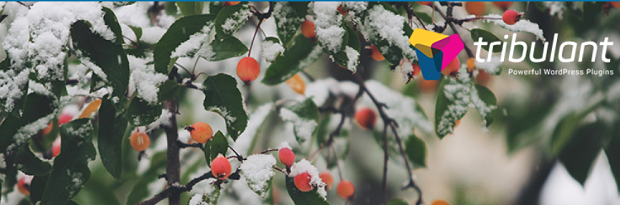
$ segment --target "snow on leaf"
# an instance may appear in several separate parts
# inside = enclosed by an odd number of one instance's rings
[[[275,173],[273,170],[273,168],[276,163],[276,159],[271,155],[260,154],[249,156],[240,166],[241,171],[241,175],[245,178],[248,185],[251,189],[263,198],[267,196],[271,181]]]
[[[209,38],[212,30],[213,24],[212,22],[208,22],[200,31],[190,36],[188,40],[180,44],[171,54],[171,58],[180,57],[186,57],[191,56],[199,50],[205,43],[209,44],[214,38]]]
[[[413,98],[407,97],[398,92],[392,90],[381,83],[376,81],[367,81],[366,85],[369,90],[374,96],[374,97],[387,106],[386,114],[395,120],[399,124],[398,131],[402,137],[407,137],[413,133],[414,128],[417,128],[427,133],[431,133],[433,129],[432,123],[428,120],[423,112],[416,108],[417,103]],[[372,102],[367,96],[362,99],[365,104],[372,104]]]
[[[280,111],[280,115],[282,119],[293,124],[296,136],[301,143],[305,142],[305,141],[310,139],[317,125],[317,121],[316,120],[306,119],[300,118],[296,113],[292,111],[287,108],[282,108]]]
[[[493,14],[489,14],[491,15],[484,16],[490,19],[500,19],[498,20],[486,20],[484,21],[491,22],[492,22],[506,29],[507,30],[514,32],[523,32],[530,33],[536,36],[537,38],[542,40],[543,42],[546,41],[545,37],[544,37],[542,29],[540,29],[539,25],[528,20],[522,19],[517,22],[517,23],[513,25],[509,25],[504,22],[501,15]]]
[[[138,58],[131,55],[127,56],[129,63],[130,71],[131,73],[129,82],[130,86],[134,88],[138,92],[137,96],[141,98],[150,104],[154,104],[158,102],[158,97],[159,87],[157,87],[169,78],[166,75],[156,72],[153,64],[148,64],[153,60],[152,55],[150,55],[146,58]]]
[[[399,15],[387,10],[380,4],[375,4],[373,7],[366,11],[369,13],[364,18],[360,27],[360,31],[366,38],[370,38],[371,41],[376,41],[372,38],[379,38],[388,42],[390,46],[394,45],[401,49],[404,55],[411,61],[417,60],[416,54],[409,41],[409,37],[404,33],[405,17]]]
[[[352,47],[346,46],[345,52],[348,59],[347,64],[347,68],[353,72],[354,73],[357,71],[357,67],[359,63],[359,57],[360,53]]]
[[[216,181],[214,178],[211,178],[206,180],[202,183],[206,183],[210,184],[206,186],[204,190],[199,190],[199,192],[203,192],[203,194],[196,194],[190,199],[189,204],[190,205],[216,205],[220,194],[220,190],[212,183]]]
[[[280,44],[279,43],[275,43],[272,41],[263,41],[261,47],[262,45],[262,55],[265,60],[269,62],[274,62],[276,58],[277,57],[285,51],[284,47]]]
[[[501,71],[501,68],[498,66],[502,65],[503,62],[501,62],[499,57],[493,57],[490,62],[487,62],[486,60],[483,62],[476,62],[476,67],[483,70],[488,73],[492,75],[499,75]]]
[[[281,39],[285,45],[291,40],[305,19],[305,13],[299,14],[297,12],[293,7],[294,4],[308,4],[304,2],[276,2],[274,7],[273,14],[276,23],[278,35]],[[307,6],[305,6],[305,7],[307,11]]]
[[[315,2],[314,5],[313,10],[316,15],[316,19],[314,23],[318,42],[321,44],[324,49],[332,53],[337,53],[341,51],[341,47],[343,43],[343,37],[345,34],[345,29],[341,27],[342,25],[342,18],[338,12],[337,9],[340,4],[339,2]]]
[[[248,4],[237,4],[242,8],[237,8],[234,6],[229,6],[223,9],[218,16],[216,23],[220,24],[222,31],[224,35],[231,35],[242,26],[245,22],[252,14],[250,8]],[[238,9],[234,13],[230,14],[224,11],[228,11],[227,9]],[[223,14],[225,16],[219,16]],[[224,20],[220,18],[226,18]],[[220,35],[222,34],[217,34]]]

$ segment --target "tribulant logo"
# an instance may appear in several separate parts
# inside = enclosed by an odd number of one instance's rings
[[[464,49],[464,44],[458,34],[454,34],[449,36],[422,29],[415,29],[410,37],[409,41],[415,48],[422,73],[424,80],[439,80],[441,77],[441,71]]]

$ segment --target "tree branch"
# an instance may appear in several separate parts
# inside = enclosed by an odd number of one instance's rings
[[[382,189],[384,200],[384,204],[387,205],[388,198],[387,193],[387,181],[388,163],[389,157],[388,153],[387,136],[388,125],[384,123],[384,127],[382,135],[383,142],[384,156],[383,174],[382,185]]]

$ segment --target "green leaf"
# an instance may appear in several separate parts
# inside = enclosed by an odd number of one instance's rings
[[[127,110],[127,114],[128,122],[135,126],[144,126],[149,124],[157,120],[161,114],[163,107],[161,104],[152,105],[138,97],[134,97],[131,101]]]
[[[302,35],[297,35],[291,44],[292,46],[284,51],[284,53],[278,56],[273,63],[269,66],[265,72],[265,76],[261,82],[267,85],[276,85],[286,81],[297,73],[313,63],[322,55],[322,48],[313,43],[307,38]]]
[[[219,74],[214,76],[209,76],[204,82],[204,87],[203,92],[205,95],[204,103],[203,104],[206,110],[215,112],[219,114],[224,118],[227,127],[227,131],[234,141],[244,131],[247,125],[248,117],[244,109],[243,100],[240,92],[237,87],[237,81],[232,76],[225,74]]]
[[[129,78],[129,65],[126,54],[123,49],[122,45],[111,42],[92,32],[89,25],[84,21],[78,21],[71,26],[71,36],[73,41],[73,45],[76,50],[80,51],[82,55],[78,56],[87,58],[104,72],[107,77],[105,80],[107,84],[113,86],[113,91],[112,96],[120,98],[124,98],[124,95],[128,88]]]
[[[427,24],[429,24],[433,23],[432,21],[432,17],[425,12],[418,12],[414,11],[415,14],[419,17],[421,21]]]
[[[345,25],[346,30],[345,39],[347,39],[346,45],[347,46],[342,48],[344,50],[332,55],[335,62],[342,66],[343,67],[347,68],[353,72],[355,72],[357,66],[353,67],[349,67],[349,63],[354,63],[351,65],[355,65],[359,64],[360,48],[361,47],[358,36],[357,35],[354,30],[350,28],[350,27]],[[357,55],[358,57],[357,62],[349,62],[349,60],[346,50],[346,47],[349,47],[353,48],[356,52],[357,50]]]
[[[273,16],[275,20],[277,27],[277,33],[278,37],[283,41],[283,45],[287,45],[295,35],[300,28],[302,24],[306,19],[307,12],[308,8],[308,2],[276,2],[274,7],[274,11]]]
[[[34,176],[34,177],[31,182],[29,190],[30,192],[30,199],[33,204],[35,204],[39,201],[40,201],[44,193],[47,181],[48,181],[49,175],[45,175],[43,176]]]
[[[601,150],[603,141],[605,140],[605,136],[611,136],[605,131],[607,130],[604,124],[600,122],[597,122],[579,127],[576,131],[572,133],[573,136],[558,156],[560,160],[570,175],[583,186],[589,174],[591,167]]]
[[[102,11],[105,13],[104,16],[104,21],[105,23],[115,35],[115,43],[120,45],[124,43],[124,39],[123,37],[121,28],[115,15],[113,11],[110,9],[106,7],[102,7]]]
[[[176,2],[177,5],[183,15],[186,16],[202,14],[204,6],[204,2],[193,2],[179,1],[181,2]]]
[[[43,161],[36,156],[34,154],[30,149],[28,144],[24,144],[20,146],[17,152],[16,161],[18,165],[19,170],[23,172],[28,175],[44,176],[50,173],[53,167],[48,163]]]
[[[96,156],[96,151],[92,143],[92,127],[89,119],[78,119],[61,126],[60,133],[62,139],[61,146],[61,152],[55,159],[53,169],[48,180],[41,202],[42,205],[51,205],[68,203],[78,193],[82,187],[90,177],[90,171],[88,167],[88,162],[94,160]]]
[[[410,204],[403,199],[394,199],[390,201],[389,200],[388,205],[408,205]]]
[[[178,96],[180,91],[180,87],[178,83],[176,81],[172,80],[168,80],[159,86],[158,99],[161,102],[174,99]]]
[[[139,41],[142,36],[143,32],[141,27],[128,25],[134,33],[134,34],[136,37],[136,42],[140,42]]]
[[[219,154],[221,154],[226,157],[226,153],[228,149],[228,142],[226,138],[222,133],[221,131],[218,131],[213,137],[210,144],[210,159],[212,160],[216,158]],[[211,161],[208,161],[209,166],[211,163]]]
[[[208,56],[201,56],[210,61],[218,61],[240,56],[248,52],[248,48],[241,41],[235,37],[231,35],[232,36],[226,36],[220,37],[216,36],[209,46],[210,46],[211,51]]]
[[[166,160],[166,151],[162,151],[152,155],[150,159],[150,164],[145,172],[141,175],[137,177],[137,181],[130,192],[127,198],[127,204],[136,204],[151,196],[150,190],[147,188],[150,183],[162,179],[158,179],[159,175],[165,172]],[[162,190],[165,187],[161,187]]]
[[[211,157],[211,140],[208,140],[203,146],[203,150],[205,157],[205,159],[207,163],[207,165],[211,165],[210,164],[213,159]],[[220,132],[219,130],[218,132]]]
[[[28,94],[24,104],[25,108],[20,119],[9,113],[0,126],[0,153],[3,153],[7,151],[7,147],[12,144],[17,143],[16,145],[19,146],[36,133],[44,129],[57,111],[58,107],[58,103],[54,96],[46,96],[35,93]],[[42,126],[37,130],[31,130],[35,128],[30,127],[30,129],[21,129],[27,125],[32,125],[38,120],[42,120],[46,122],[39,122]],[[18,137],[17,142],[15,137]]]
[[[613,134],[611,139],[608,145],[605,149],[605,153],[608,159],[608,161],[610,165],[611,171],[615,179],[617,187],[620,194],[620,128],[616,127],[615,128],[615,133]]]
[[[480,37],[485,42],[489,42],[489,43],[498,41],[503,43],[504,42],[492,33],[482,29],[476,28],[471,30],[471,37],[474,42],[477,42]],[[502,48],[500,45],[495,45],[493,48],[492,52],[501,52]],[[489,51],[489,45],[485,45],[487,46],[482,46],[483,49]]]
[[[485,103],[487,107],[490,106],[496,106],[496,102],[497,102],[496,98],[494,94],[491,90],[484,86],[476,84],[475,87],[478,93],[480,99]],[[496,109],[493,109],[491,112],[484,117],[486,122],[486,127],[490,126],[494,120],[494,117]]]
[[[568,114],[561,119],[558,123],[552,135],[550,145],[551,151],[554,156],[558,154],[571,139],[574,136],[573,133],[579,126],[582,122],[585,117],[596,108],[597,108],[600,103],[603,102],[603,98],[593,97],[589,101],[598,101],[586,106],[579,111]]]
[[[247,2],[241,2],[240,4],[234,5],[225,6],[217,15],[215,21],[216,37],[223,38],[231,35],[240,28],[251,15],[250,8]]]
[[[127,125],[127,120],[124,114],[116,110],[110,100],[104,97],[101,104],[99,111],[98,146],[100,157],[105,168],[112,176],[118,180],[121,180],[122,166],[122,141]]]
[[[409,160],[417,167],[415,168],[422,167],[426,167],[426,155],[427,151],[425,142],[423,140],[412,134],[412,135],[408,137],[407,141],[405,143],[405,151],[407,155]]]
[[[210,14],[218,14],[224,7],[223,3],[225,2],[209,2],[209,8]]]
[[[444,92],[444,88],[447,81],[445,80],[441,80],[441,82],[437,92],[437,96],[435,110],[435,126],[437,127],[441,121],[441,117],[444,112],[448,110],[448,104],[450,103]],[[446,136],[442,134],[441,135],[438,129],[436,127],[436,133],[439,138],[441,139]]]
[[[319,116],[318,109],[312,98],[308,98],[302,102],[297,103],[287,108],[280,109],[280,115],[284,121],[293,123],[295,136],[297,140],[300,144],[310,139],[312,135],[316,132],[316,128],[318,124]]]
[[[201,31],[203,27],[212,22],[217,17],[214,15],[195,15],[183,17],[174,22],[158,42],[155,47],[153,53],[154,57],[155,71],[159,73],[168,74],[168,67],[171,63],[171,53],[182,43],[186,41],[194,34]],[[174,61],[177,59],[172,59]]]
[[[295,204],[296,205],[328,205],[330,204],[317,193],[316,189],[314,189],[308,192],[303,192],[298,189],[294,183],[294,178],[292,177],[286,177],[286,185],[289,195]]]

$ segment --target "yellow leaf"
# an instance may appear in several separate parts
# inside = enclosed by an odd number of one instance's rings
[[[87,118],[88,117],[100,107],[102,101],[101,99],[97,99],[93,101],[86,106],[78,118],[79,119],[83,118]]]
[[[285,82],[290,87],[297,93],[301,95],[304,95],[306,86],[304,81],[300,74],[296,74]]]

